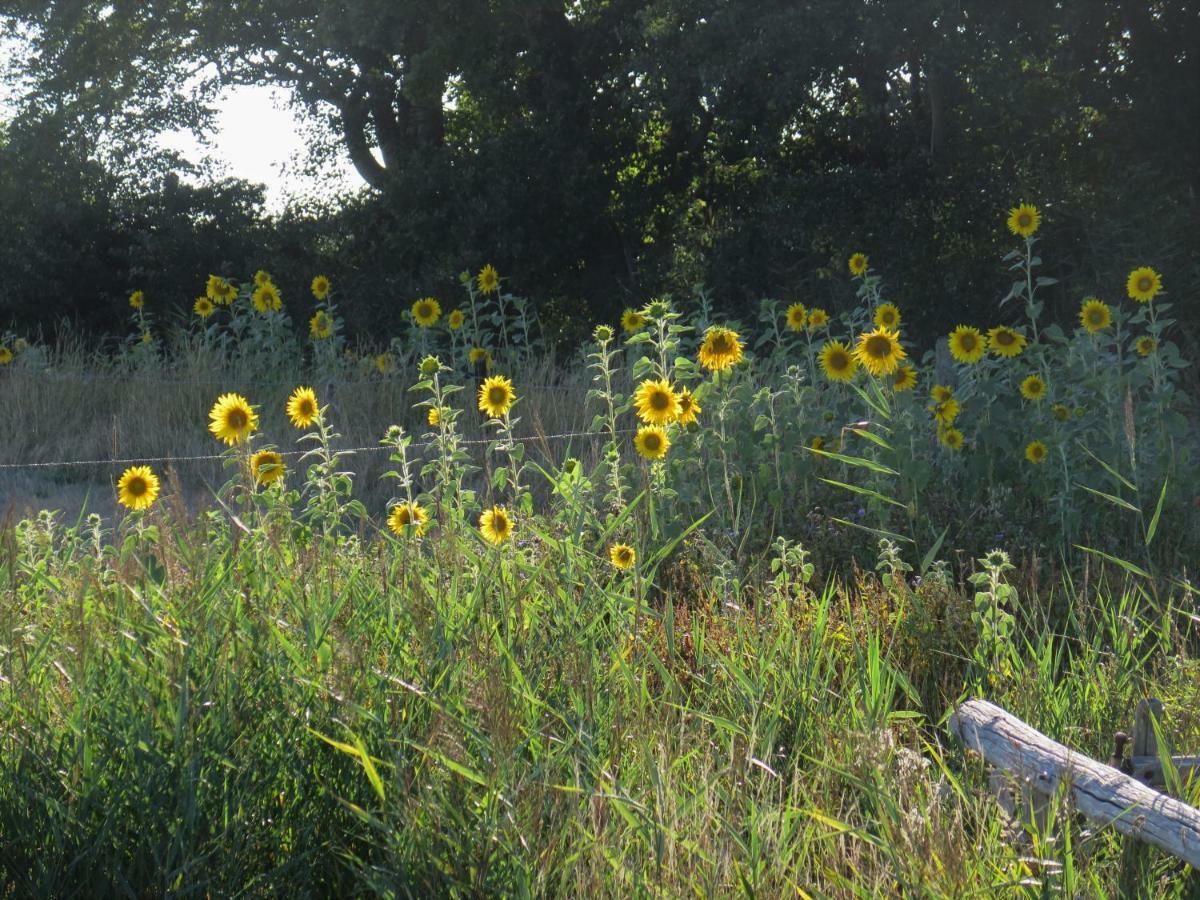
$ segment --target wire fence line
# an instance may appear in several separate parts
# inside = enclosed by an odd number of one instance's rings
[[[116,458],[93,460],[65,460],[17,463],[0,463],[0,470],[12,470],[154,464],[165,464],[191,462],[216,461],[226,459],[226,454],[205,454],[205,455]],[[576,431],[544,435],[531,435],[513,439],[512,443],[535,443],[580,437],[603,439],[608,436],[606,432],[584,431]],[[358,455],[393,450],[391,445],[376,446],[341,449],[334,448],[334,452],[345,455]],[[475,446],[496,443],[500,438],[460,438],[457,443],[461,446]],[[438,446],[436,441],[424,441],[409,444],[406,449],[417,450]],[[307,450],[280,451],[280,456],[286,458],[299,457],[313,451]],[[633,434],[635,428],[618,429],[617,434]]]

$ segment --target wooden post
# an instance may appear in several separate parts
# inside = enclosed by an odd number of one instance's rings
[[[1154,723],[1159,723],[1160,731],[1163,718],[1163,707],[1159,699],[1149,698],[1139,701],[1135,709],[1135,718],[1131,746],[1131,754],[1134,759],[1152,758],[1158,762],[1158,743]],[[1140,891],[1149,862],[1148,848],[1142,842],[1127,837],[1122,851],[1120,881],[1122,895],[1135,897]],[[1139,775],[1135,768],[1134,777]]]
[[[994,704],[979,699],[963,703],[950,718],[950,727],[967,748],[978,752],[990,763],[1021,779],[1040,793],[1052,795],[1065,784],[1076,809],[1093,821],[1112,825],[1118,832],[1150,843],[1200,869],[1200,810],[1158,792],[1113,767],[1098,762],[1055,742]]]

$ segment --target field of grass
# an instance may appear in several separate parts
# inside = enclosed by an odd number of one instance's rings
[[[1151,296],[1129,310],[1085,300],[1070,332],[1038,305],[1033,233],[1009,261],[1025,275],[1023,322],[976,331],[961,325],[924,353],[906,339],[867,260],[855,258],[844,310],[763,305],[756,323],[717,320],[709,297],[653,302],[554,363],[520,301],[479,277],[455,311],[413,306],[413,330],[385,343],[346,347],[326,284],[303,340],[260,277],[242,289],[214,276],[197,320],[166,331],[135,293],[132,338],[108,349],[24,341],[0,369],[0,395],[10,416],[0,471],[0,896],[809,896],[813,897],[1196,896],[1197,873],[1155,851],[1141,870],[1123,864],[1123,840],[1056,803],[1044,828],[1012,822],[991,797],[987,768],[950,737],[945,718],[964,697],[987,697],[1061,742],[1104,760],[1144,696],[1165,701],[1171,746],[1200,752],[1200,603],[1190,578],[1199,545],[1195,425],[1166,303]],[[1200,783],[1178,789],[1195,804]]]

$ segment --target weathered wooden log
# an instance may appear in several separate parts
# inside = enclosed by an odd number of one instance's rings
[[[1094,760],[1048,738],[999,707],[987,701],[975,700],[961,704],[949,720],[952,730],[967,748],[979,752],[988,762],[1008,772],[1038,792],[1053,796],[1061,785],[1067,785],[1075,808],[1094,822],[1112,825],[1120,833],[1146,841],[1200,869],[1200,810],[1158,792],[1114,768]]]

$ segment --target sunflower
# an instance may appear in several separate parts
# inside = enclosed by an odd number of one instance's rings
[[[118,482],[118,503],[129,509],[138,511],[147,509],[154,503],[159,493],[160,487],[159,479],[148,466],[134,466],[125,470]]]
[[[938,403],[932,409],[934,419],[942,426],[950,426],[957,418],[961,411],[960,403],[952,397]]]
[[[515,393],[511,382],[506,376],[491,376],[483,381],[479,389],[478,406],[479,410],[496,419],[506,416],[515,399]]]
[[[1046,445],[1041,440],[1033,440],[1025,448],[1024,453],[1025,459],[1032,464],[1040,464],[1044,462],[1048,453]]]
[[[193,307],[194,313],[202,319],[206,319],[212,315],[215,309],[213,302],[206,296],[200,296],[194,302]]]
[[[644,422],[655,425],[663,425],[674,421],[680,414],[679,399],[667,381],[644,380],[639,386],[634,395],[634,402],[637,415]]]
[[[412,536],[419,537],[423,536],[428,518],[428,512],[419,504],[412,502],[402,502],[393,506],[387,520],[389,529],[395,534],[400,537]]]
[[[632,309],[626,309],[621,316],[621,325],[624,331],[628,333],[636,332],[646,325],[646,318],[640,313]]]
[[[810,330],[814,330],[828,325],[829,315],[824,309],[818,308],[814,308],[809,311],[807,319],[807,326]]]
[[[279,452],[272,450],[260,450],[252,455],[250,459],[251,474],[259,485],[268,485],[283,478],[285,470],[282,456]]]
[[[331,290],[331,281],[327,276],[321,275],[317,275],[312,280],[310,287],[312,293],[317,300],[322,301],[326,300]]]
[[[320,411],[315,393],[310,387],[297,387],[288,399],[286,406],[286,412],[289,419],[295,428],[307,428],[315,422]]]
[[[885,303],[877,307],[874,312],[873,319],[875,325],[880,328],[887,329],[896,330],[901,322],[901,315],[898,307],[890,303]]]
[[[881,327],[872,332],[860,334],[854,353],[860,364],[873,375],[878,376],[893,373],[906,354],[901,346],[896,332]]]
[[[636,450],[643,457],[652,460],[659,460],[664,458],[670,446],[670,441],[666,432],[663,428],[655,426],[644,426],[639,429],[634,440]]]
[[[500,277],[497,271],[491,264],[487,264],[479,272],[477,278],[478,287],[481,293],[486,294],[496,293],[499,289]]]
[[[413,304],[411,312],[414,319],[419,326],[425,328],[431,327],[437,322],[441,315],[441,307],[439,302],[430,296],[417,301]]]
[[[0,345],[0,365],[7,365],[11,363],[14,357],[13,351],[6,346]]]
[[[280,310],[282,305],[280,292],[272,282],[268,281],[257,286],[252,295],[252,301],[255,308],[259,313],[265,314],[269,312],[276,312]]]
[[[334,324],[332,317],[326,310],[320,309],[314,314],[310,320],[310,337],[318,341],[332,337]]]
[[[440,424],[442,416],[442,410],[438,407],[429,407],[427,414],[427,424],[431,427],[436,427]]]
[[[1046,394],[1046,384],[1043,378],[1036,374],[1031,374],[1022,381],[1020,388],[1021,395],[1027,400],[1037,402],[1043,400]]]
[[[1108,305],[1096,298],[1086,298],[1082,305],[1079,314],[1080,325],[1090,333],[1096,333],[1109,327],[1112,322],[1112,314]]]
[[[950,334],[948,339],[950,352],[954,359],[963,364],[975,364],[983,357],[985,350],[985,342],[979,329],[970,326],[960,325]]]
[[[953,388],[946,385],[936,384],[932,387],[930,394],[931,398],[938,403],[945,402],[953,397]]]
[[[498,506],[494,506],[483,511],[479,520],[479,524],[483,537],[491,543],[498,546],[510,537],[513,530],[513,525],[509,512],[503,508]]]
[[[229,281],[219,276],[210,274],[206,284],[206,295],[215,303],[230,305],[237,296],[237,288]]]
[[[1007,222],[1010,232],[1021,237],[1029,238],[1037,231],[1040,225],[1040,214],[1036,207],[1028,204],[1022,204],[1014,208],[1010,209]]]
[[[796,303],[789,306],[786,311],[786,324],[789,329],[796,332],[802,331],[805,327],[807,315],[807,311],[804,305],[800,303]]]
[[[447,324],[450,330],[458,330],[464,325],[465,317],[461,309],[456,308],[449,313],[447,317]]]
[[[258,426],[258,416],[245,398],[235,393],[228,393],[220,396],[210,411],[210,431],[215,437],[229,445],[236,445],[246,440]]]
[[[253,278],[254,284],[257,286],[262,286],[263,284],[272,283],[272,277],[270,273],[264,270],[257,270]]]
[[[1140,267],[1130,273],[1127,280],[1127,293],[1130,298],[1143,303],[1151,301],[1160,292],[1162,287],[1161,276],[1153,269],[1149,267]]]
[[[868,266],[868,260],[867,256],[860,252],[853,253],[848,261],[848,268],[852,275],[856,276],[860,276],[866,273]]]
[[[956,451],[962,448],[964,441],[964,436],[961,430],[951,426],[938,428],[938,440],[943,446]]]
[[[613,566],[621,570],[626,570],[632,567],[636,561],[636,551],[631,546],[624,544],[614,544],[609,551],[609,558]]]
[[[486,348],[474,347],[469,351],[468,360],[471,366],[476,367],[482,364],[485,371],[490,371],[492,364],[492,357],[490,353]]]
[[[702,411],[693,394],[687,388],[683,388],[678,395],[679,412],[676,420],[679,424],[684,425],[692,424],[697,422],[697,417]]]
[[[898,367],[893,374],[892,386],[895,392],[900,392],[907,391],[915,388],[918,380],[918,374],[915,368],[907,363]]]
[[[1026,338],[1022,334],[1007,326],[998,326],[989,330],[987,335],[988,341],[988,348],[995,356],[1010,358],[1016,357],[1022,353],[1026,344]]]
[[[1135,349],[1139,356],[1146,357],[1150,355],[1156,350],[1158,343],[1156,339],[1148,335],[1143,335],[1136,340],[1135,345]]]
[[[819,359],[822,368],[828,380],[837,382],[851,381],[858,367],[858,363],[854,355],[845,343],[840,341],[830,341],[824,345],[820,352]]]
[[[706,333],[698,353],[700,364],[704,367],[713,371],[721,371],[741,362],[743,358],[743,346],[736,332],[724,327],[710,327]]]
[[[1071,416],[1071,409],[1065,405],[1060,403],[1057,403],[1052,406],[1051,411],[1054,417],[1057,421],[1062,422],[1069,420]]]
[[[132,293],[129,298],[129,305],[134,309],[139,310],[143,308],[145,300],[144,291],[138,290]]]
[[[376,356],[373,361],[375,369],[381,375],[386,375],[391,373],[395,368],[395,359],[392,353],[386,351]]]

